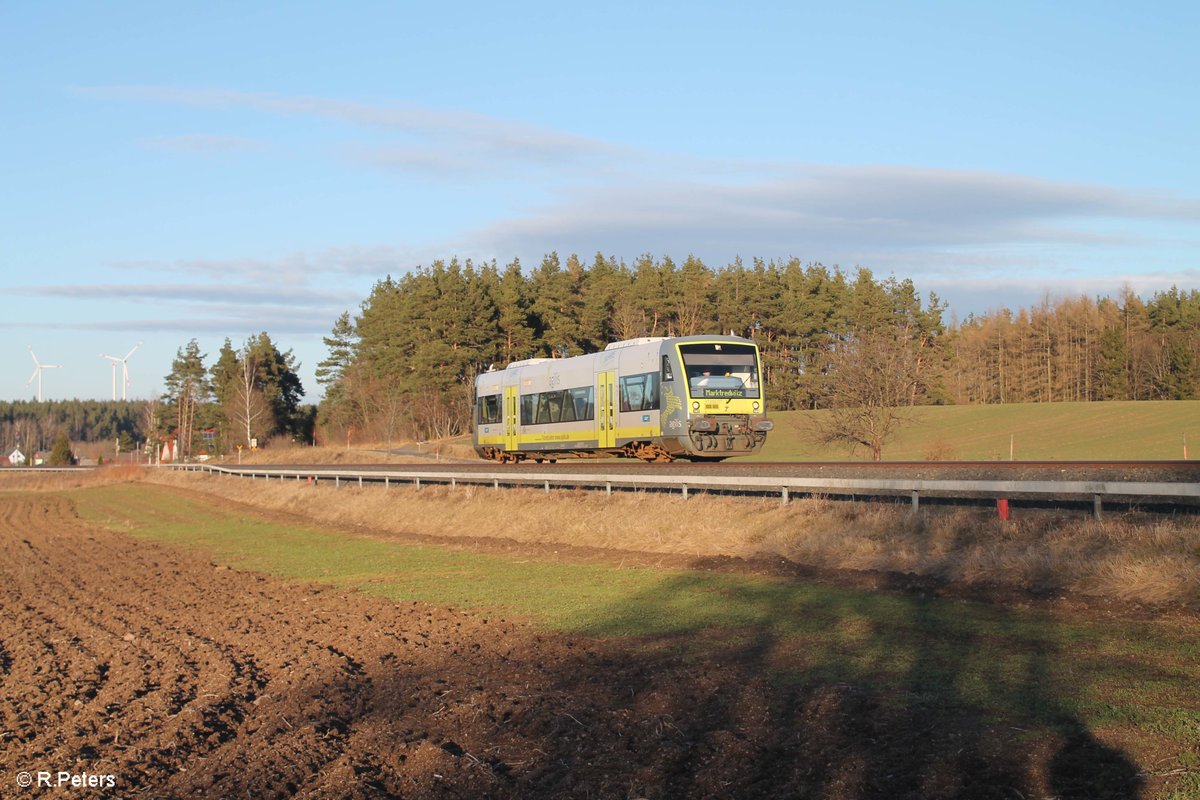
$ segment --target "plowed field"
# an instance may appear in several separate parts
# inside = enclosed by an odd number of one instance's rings
[[[936,697],[889,703],[866,686],[815,677],[783,686],[762,674],[754,641],[699,657],[671,647],[571,638],[480,611],[465,613],[281,581],[216,565],[205,557],[90,526],[78,518],[67,495],[0,496],[0,797],[553,797],[972,798],[1137,796],[1144,780],[1127,758],[1066,721],[1059,735],[1030,742],[980,721],[972,711],[936,708]],[[114,776],[112,789],[17,788],[18,771]]]

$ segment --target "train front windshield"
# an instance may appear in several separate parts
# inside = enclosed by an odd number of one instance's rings
[[[760,387],[756,347],[752,345],[728,343],[688,343],[679,346],[692,398],[760,398]]]

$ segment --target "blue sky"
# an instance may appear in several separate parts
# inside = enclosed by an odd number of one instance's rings
[[[110,361],[144,342],[129,361],[131,398],[156,396],[175,352],[194,336],[212,361],[222,342],[264,330],[297,356],[310,401],[320,396],[311,372],[325,353],[321,340],[342,310],[356,310],[376,280],[449,255],[536,264],[546,252],[683,258],[693,252],[715,268],[740,257],[791,258],[912,278],[921,292],[937,291],[958,315],[1060,296],[1200,287],[1200,133],[1198,7],[1192,3],[760,3],[473,4],[348,3],[7,3],[0,5],[0,399],[32,399],[30,354],[63,368],[43,373],[45,398],[111,396]]]

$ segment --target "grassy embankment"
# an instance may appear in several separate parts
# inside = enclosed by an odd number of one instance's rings
[[[326,481],[313,486],[293,481],[252,481],[187,474],[154,473],[147,479],[270,510],[290,512],[320,523],[367,528],[381,533],[429,535],[451,542],[462,537],[487,536],[536,545],[564,545],[679,556],[782,557],[793,563],[826,569],[912,573],[959,585],[1001,584],[1035,592],[1066,591],[1092,596],[1150,603],[1175,602],[1200,605],[1200,516],[1162,517],[1110,514],[1098,522],[1081,512],[1018,512],[1011,522],[1000,522],[992,509],[930,507],[915,517],[906,506],[806,498],[782,505],[776,500],[699,496],[688,499],[652,493],[545,493],[537,489],[509,489],[499,493],[487,487],[335,487]]]
[[[262,517],[247,507],[216,507],[206,498],[143,483],[87,489],[70,493],[84,519],[147,539],[208,552],[218,563],[410,601],[521,616],[550,629],[603,637],[632,637],[644,647],[663,647],[753,660],[780,685],[806,685],[827,682],[858,687],[879,698],[882,713],[918,708],[936,720],[978,719],[981,728],[1026,743],[1031,750],[1073,736],[1128,755],[1157,797],[1179,799],[1200,793],[1200,624],[1184,613],[1124,620],[1107,614],[1009,608],[778,578],[656,568],[536,561],[398,542],[375,532],[355,534]]]
[[[1011,446],[1016,460],[1182,459],[1184,440],[1190,442],[1190,457],[1200,458],[1200,401],[1114,402],[1095,403],[1057,403],[968,406],[917,407],[911,410],[912,422],[901,427],[895,440],[884,447],[884,460],[1009,460]],[[775,412],[770,415],[777,424],[758,460],[779,461],[808,461],[843,460],[849,456],[846,450],[822,448],[808,436],[814,420],[820,419],[824,412]],[[856,457],[868,457],[861,450]]]

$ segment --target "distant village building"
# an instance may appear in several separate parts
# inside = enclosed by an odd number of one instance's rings
[[[13,466],[23,466],[26,462],[26,457],[17,447],[8,457],[9,463]]]

